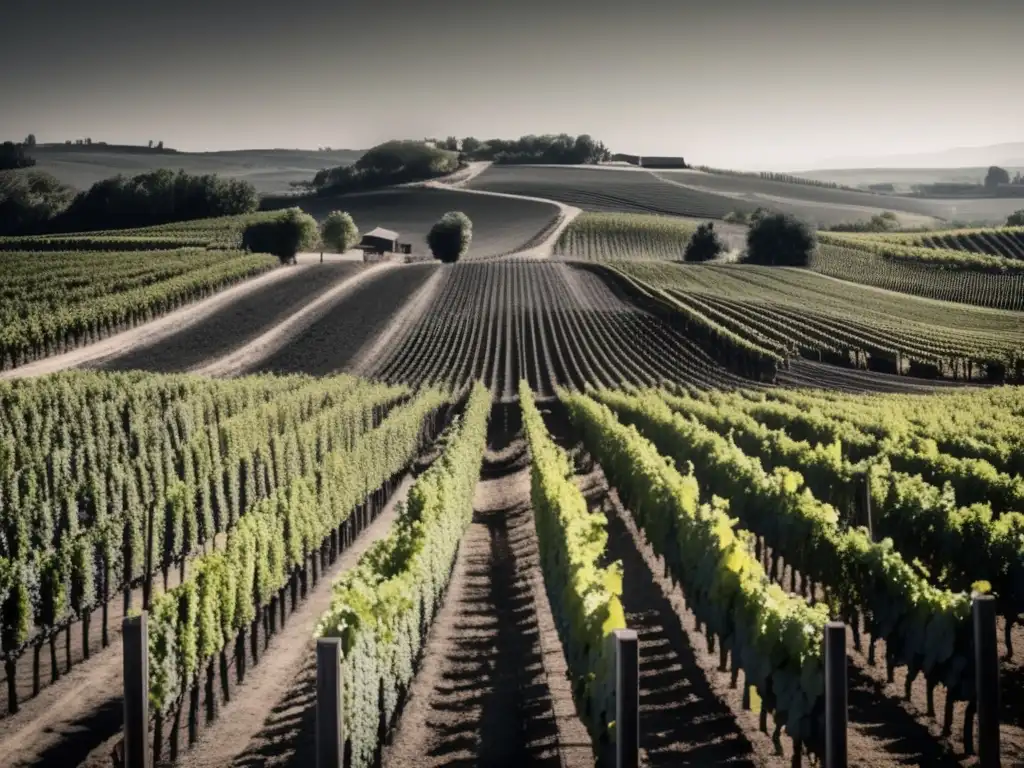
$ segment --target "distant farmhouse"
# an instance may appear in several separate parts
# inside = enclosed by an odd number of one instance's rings
[[[382,257],[386,254],[394,253],[411,254],[411,243],[400,243],[398,232],[378,227],[364,234],[358,248],[364,251],[364,258],[368,259],[372,255]]]

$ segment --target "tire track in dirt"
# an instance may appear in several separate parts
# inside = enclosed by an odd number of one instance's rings
[[[589,736],[577,717],[565,675],[565,662],[540,575],[535,529],[529,498],[529,471],[522,436],[489,450],[476,492],[474,520],[463,539],[449,592],[432,628],[419,675],[414,682],[400,724],[385,754],[385,766],[508,766],[541,765],[588,768],[594,763]]]

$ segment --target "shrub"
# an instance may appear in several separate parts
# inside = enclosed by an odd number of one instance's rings
[[[359,241],[359,231],[351,215],[346,212],[338,211],[332,211],[326,218],[321,226],[321,241],[325,247],[340,253],[344,253],[353,247]]]
[[[746,262],[754,264],[781,266],[807,266],[816,244],[814,234],[805,223],[788,214],[776,213],[762,216],[752,223],[747,236],[747,253]]]
[[[467,253],[472,239],[472,224],[468,216],[461,212],[447,212],[432,227],[427,237],[427,242],[435,258],[447,263],[454,263]]]
[[[1005,226],[1009,227],[1020,226],[1024,226],[1024,208],[1011,214],[1007,219]]]
[[[684,261],[691,262],[705,262],[715,259],[724,249],[724,245],[714,230],[713,223],[707,222],[700,225],[688,243],[684,253]]]
[[[0,144],[0,170],[5,170],[18,169],[30,167],[36,165],[36,160],[27,154],[24,145],[7,141]]]
[[[245,229],[242,238],[242,248],[254,252],[267,253],[277,256],[282,262],[286,263],[294,260],[297,252],[314,248],[319,239],[319,228],[314,218],[297,208],[291,208],[286,210],[282,216],[272,221],[255,223]]]

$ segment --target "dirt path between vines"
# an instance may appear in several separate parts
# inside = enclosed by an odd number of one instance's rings
[[[432,627],[420,672],[414,682],[400,724],[384,756],[385,767],[482,765],[496,768],[539,765],[591,768],[593,759],[589,735],[574,710],[564,657],[540,574],[536,536],[530,502],[530,480],[524,440],[519,435],[501,450],[489,450],[476,492],[474,520],[463,540],[446,600]]]
[[[349,369],[353,375],[368,376],[373,370],[393,349],[398,347],[432,304],[444,281],[450,277],[451,271],[438,269],[416,292],[402,307],[386,327],[380,331],[370,347],[360,352],[357,358],[350,364]]]
[[[205,299],[188,304],[140,326],[113,335],[100,341],[57,355],[52,356],[0,373],[0,379],[10,379],[40,376],[111,358],[133,347],[153,344],[203,319],[240,298],[268,285],[294,275],[296,269],[308,269],[307,265],[287,268],[275,268],[264,274],[224,289]]]
[[[239,349],[208,364],[196,368],[191,371],[202,375],[226,377],[241,374],[286,345],[289,340],[302,333],[330,308],[350,294],[362,284],[378,276],[385,270],[398,268],[394,263],[385,262],[368,267],[342,281],[301,309]]]
[[[177,765],[187,768],[222,768],[229,765],[261,765],[266,761],[256,759],[257,754],[274,754],[277,740],[289,732],[282,721],[282,713],[289,709],[289,691],[315,656],[313,632],[318,621],[331,604],[333,581],[345,570],[352,567],[369,547],[388,533],[397,515],[397,505],[404,501],[413,483],[410,473],[399,484],[384,509],[324,574],[302,604],[288,618],[285,627],[273,636],[268,647],[262,651],[260,663],[247,673],[244,682],[233,695],[230,703],[223,706],[215,723],[202,731],[198,742],[179,759]]]

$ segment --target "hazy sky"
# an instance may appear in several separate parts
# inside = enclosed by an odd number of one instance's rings
[[[270,6],[263,0],[4,0],[0,37],[0,138],[18,140],[33,131],[41,142],[88,136],[113,143],[159,140],[183,150],[271,147],[365,147],[383,140],[448,134],[511,137],[526,133],[589,132],[618,152],[682,154],[691,162],[731,167],[796,168],[839,156],[912,152],[1024,140],[1024,0],[802,0],[625,0],[619,3],[558,0],[448,0],[430,3],[394,0],[290,0]]]

